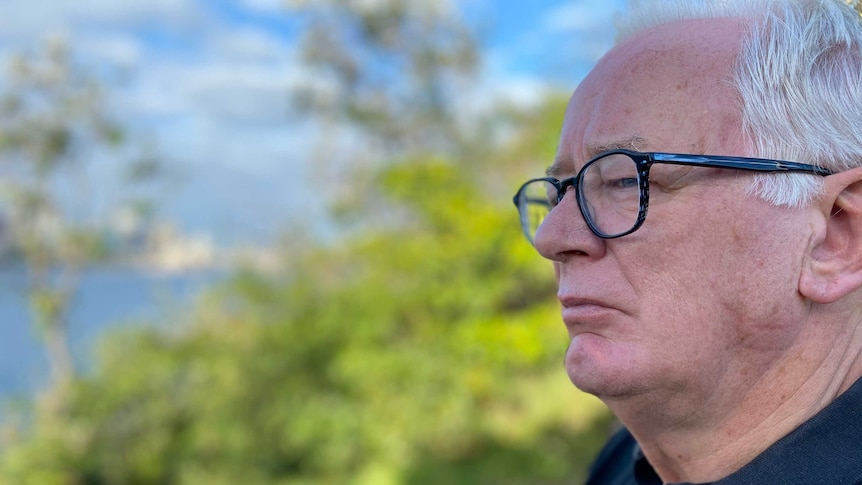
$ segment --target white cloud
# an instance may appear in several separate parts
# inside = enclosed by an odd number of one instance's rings
[[[290,60],[296,55],[294,46],[286,44],[284,40],[269,33],[248,28],[234,28],[228,32],[224,32],[212,38],[212,52],[217,53],[219,57],[241,59],[247,61],[270,62],[280,62]]]
[[[126,35],[115,33],[96,33],[91,35],[81,37],[74,41],[74,47],[76,51],[89,57],[101,60],[117,67],[130,68],[141,63],[145,48],[138,39]]]
[[[195,17],[195,3],[191,0],[80,0],[74,1],[40,0],[4,2],[3,14],[0,18],[0,35],[6,39],[20,40],[30,37],[42,37],[56,33],[65,34],[85,28],[101,30],[116,29],[123,26],[139,24],[150,21],[160,21],[174,23],[181,22]]]
[[[487,68],[483,74],[481,83],[468,92],[462,94],[463,101],[459,103],[468,116],[477,112],[484,112],[501,103],[522,107],[529,107],[534,106],[543,100],[554,88],[547,80],[536,76],[526,75],[505,75],[492,68]]]
[[[192,60],[149,58],[145,69],[133,89],[128,90],[128,101],[130,109],[142,115],[161,119],[206,119],[210,125],[221,124],[228,128],[242,123],[262,128],[267,125],[284,123],[287,116],[289,89],[307,74],[299,67],[294,49],[282,40],[259,32],[240,30],[214,34],[203,43],[200,51]]]
[[[293,124],[287,109],[291,87],[309,81],[288,32],[273,29],[273,20],[284,14],[284,0],[233,0],[232,9],[246,9],[241,21],[215,9],[213,2],[189,0],[31,0],[8,2],[0,19],[0,53],[34,44],[48,33],[64,33],[85,65],[128,73],[118,82],[108,77],[117,113],[134,131],[151,135],[166,160],[179,163],[178,171],[188,170],[187,185],[165,200],[164,212],[176,215],[184,226],[197,228],[216,223],[214,231],[235,232],[253,240],[259,236],[259,226],[272,227],[275,221],[229,211],[254,205],[254,212],[264,213],[269,199],[283,221],[308,199],[299,195],[307,184],[309,165],[304,156],[310,140],[321,138],[306,125]],[[524,105],[533,104],[549,90],[548,76],[536,77],[536,62],[543,71],[562,69],[573,85],[611,41],[610,13],[619,2],[588,0],[550,11],[491,52],[478,87],[464,93],[466,111],[480,112],[498,100]],[[486,0],[464,0],[466,5],[476,7]],[[442,9],[455,4],[450,2],[430,3]],[[259,17],[266,17],[266,22],[254,23]],[[534,63],[525,68],[519,62]]]
[[[285,7],[285,0],[241,0],[241,4],[246,8],[250,10],[262,12],[264,13],[282,11]]]
[[[595,62],[612,46],[615,30],[613,18],[623,7],[623,0],[580,0],[575,2],[566,3],[548,11],[544,16],[542,22],[542,29],[559,37],[565,45],[564,51],[569,53],[570,59],[578,61]]]
[[[542,24],[548,31],[554,33],[591,32],[599,30],[613,31],[612,17],[614,12],[619,9],[619,1],[597,0],[581,0],[563,4],[545,13]]]
[[[0,54],[33,49],[46,35],[61,33],[71,44],[73,53],[86,67],[100,73],[119,70],[127,75],[105,77],[115,111],[133,132],[154,138],[165,159],[180,164],[173,172],[188,172],[184,187],[176,191],[177,197],[166,197],[164,211],[178,217],[180,225],[199,228],[220,219],[232,221],[234,231],[253,239],[258,236],[242,226],[246,217],[237,218],[226,213],[244,198],[262,199],[264,193],[273,195],[273,204],[287,205],[292,185],[301,182],[288,174],[302,164],[303,148],[310,136],[288,122],[288,90],[303,74],[296,59],[295,47],[285,34],[246,22],[234,22],[205,2],[190,0],[80,0],[76,1],[30,0],[5,5],[0,21]],[[242,0],[236,7],[274,15],[282,9],[280,0]],[[219,216],[205,215],[212,208],[227,211]],[[214,186],[222,189],[218,195],[205,193]],[[236,182],[236,193],[229,189]]]
[[[156,19],[160,20],[171,19],[177,20],[190,18],[194,15],[197,8],[193,0],[126,0],[122,1],[110,0],[77,0],[73,2],[69,2],[59,8],[59,14],[81,19],[96,17],[104,21],[132,23]],[[56,7],[58,2],[49,0],[38,0]]]

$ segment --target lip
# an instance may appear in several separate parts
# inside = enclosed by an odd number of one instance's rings
[[[589,298],[569,297],[560,296],[559,299],[562,305],[562,318],[571,336],[587,331],[594,331],[611,324],[614,316],[619,314],[620,310],[610,304],[603,301]]]

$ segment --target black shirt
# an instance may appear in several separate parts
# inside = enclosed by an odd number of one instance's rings
[[[784,484],[825,485],[862,485],[862,378],[849,389],[808,421],[778,441],[738,471],[714,483],[718,485],[761,485]],[[599,455],[591,470],[587,485],[659,485],[663,483],[641,452],[635,440],[627,430],[623,429],[614,435]]]

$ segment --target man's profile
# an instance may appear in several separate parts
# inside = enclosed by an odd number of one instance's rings
[[[553,262],[564,323],[571,341],[564,361],[573,385],[602,399],[625,427],[610,440],[593,467],[589,484],[713,483],[730,484],[862,484],[862,102],[862,25],[856,12],[841,0],[638,1],[620,21],[617,43],[577,88],[567,108],[557,155],[546,175],[526,183],[515,197],[524,231],[541,255]]]

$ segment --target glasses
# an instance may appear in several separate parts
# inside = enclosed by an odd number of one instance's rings
[[[585,164],[575,176],[560,180],[550,177],[532,179],[523,184],[512,199],[519,212],[522,229],[532,244],[538,229],[550,213],[564,198],[570,187],[574,188],[581,214],[592,232],[600,238],[611,239],[631,234],[643,224],[649,203],[650,173],[652,167],[657,164],[735,169],[762,172],[796,172],[824,176],[832,175],[831,171],[818,166],[793,162],[743,157],[657,153],[643,153],[624,150],[613,150],[599,155]],[[662,185],[672,186],[674,175],[672,169],[653,176]]]

